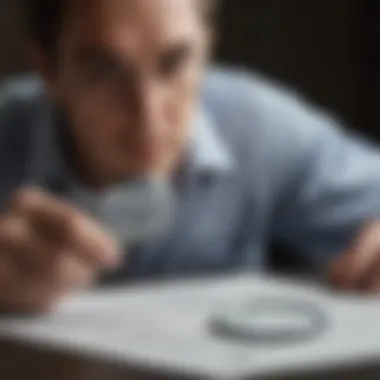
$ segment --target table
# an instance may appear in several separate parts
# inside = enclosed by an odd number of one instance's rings
[[[0,354],[0,378],[8,380],[28,379],[87,380],[119,380],[123,379],[146,380],[175,379],[218,379],[216,367],[211,365],[209,374],[200,375],[200,371],[188,372],[188,376],[176,371],[163,371],[156,366],[151,372],[145,368],[123,360],[111,360],[109,355],[94,355],[89,346],[87,350],[82,349],[76,352],[49,344],[42,337],[47,330],[36,333],[39,324],[34,322],[21,322],[22,328],[15,334],[4,334],[3,328],[21,324],[12,322],[0,323]],[[142,290],[126,290],[126,299],[133,299],[133,308],[140,304],[143,309],[153,304],[156,311],[155,317],[159,320],[163,315],[154,302],[160,301],[166,308],[168,300],[172,303],[180,294],[181,306],[200,300],[196,307],[201,310],[211,293],[215,296],[213,302],[217,303],[225,299],[223,295],[228,287],[232,293],[229,295],[234,297],[250,284],[252,290],[268,294],[281,288],[297,292],[299,296],[311,296],[330,304],[338,303],[340,308],[352,308],[351,318],[355,314],[354,309],[361,307],[362,321],[372,322],[378,317],[374,313],[380,312],[375,299],[361,299],[331,295],[318,288],[312,286],[255,277],[249,278],[231,278],[184,284],[177,286],[156,286]],[[247,379],[274,379],[278,380],[325,379],[349,380],[354,379],[369,380],[380,378],[380,336],[378,346],[377,339],[370,339],[378,329],[373,323],[366,326],[367,332],[362,334],[364,341],[351,349],[347,347],[343,356],[357,353],[361,360],[341,363],[339,356],[325,367],[319,366],[312,368],[291,368],[287,363],[288,359],[277,352],[270,353],[277,361],[278,368],[274,372],[271,366],[262,365],[260,371],[255,365],[243,374],[222,378]],[[79,296],[71,310],[67,311],[64,320],[74,315],[82,316],[76,308],[85,300],[86,308],[91,306],[95,296],[91,295],[84,297]],[[191,331],[181,337],[189,339],[188,344],[196,344]],[[295,362],[311,360],[306,356],[300,355]],[[344,347],[332,339],[330,346]],[[57,326],[58,316],[49,327]],[[156,353],[152,350],[146,352],[153,358]],[[293,351],[301,354],[311,348],[306,349]],[[265,365],[266,358],[260,352],[261,359]],[[29,334],[30,330],[30,323],[34,325],[34,331]],[[190,365],[197,365],[197,360],[189,361]],[[168,361],[173,364],[176,360],[175,356]],[[352,318],[352,327],[355,327],[356,319]],[[170,321],[170,323],[175,331],[175,321]],[[348,336],[347,341],[349,345],[353,338]],[[114,298],[118,297],[124,292],[120,291]],[[113,298],[109,295],[102,294],[108,299]],[[364,357],[362,352],[368,352],[368,356]],[[292,354],[290,360],[294,361],[295,355]],[[68,329],[61,337],[70,333]],[[61,331],[54,331],[58,337]],[[148,303],[141,303],[145,299]],[[369,310],[371,315],[367,317]]]
[[[31,346],[27,347],[13,342],[5,341],[0,339],[0,378],[8,380],[117,380],[178,380],[176,379],[186,380],[182,375],[176,378],[147,372],[143,373],[114,363],[101,362],[80,356],[58,353],[49,350],[36,348]],[[272,377],[262,377],[262,380],[371,380],[378,380],[380,375],[380,364],[369,363],[359,366],[348,367],[344,369],[336,369],[332,371],[322,371],[312,374],[308,373],[296,375],[287,375]],[[189,378],[188,380],[198,380]]]

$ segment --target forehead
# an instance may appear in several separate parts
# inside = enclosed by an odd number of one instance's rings
[[[200,21],[197,2],[200,0],[72,0],[70,4],[63,28],[62,36],[66,40],[77,43],[94,42],[101,44],[110,44],[116,47],[124,47],[135,48],[143,46],[146,50],[153,49],[161,44],[187,37],[195,37],[200,30]]]

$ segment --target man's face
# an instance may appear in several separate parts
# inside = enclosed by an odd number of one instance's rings
[[[109,178],[171,171],[178,164],[189,134],[189,128],[197,97],[207,50],[205,27],[198,8],[198,0],[73,0],[67,12],[58,45],[56,68],[49,76],[48,83],[52,95],[67,111],[74,137],[80,152],[90,165],[96,165],[100,172]]]

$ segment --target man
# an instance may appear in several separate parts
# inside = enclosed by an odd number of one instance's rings
[[[208,63],[212,34],[213,2],[204,0],[31,0],[28,21],[33,39],[33,57],[41,79],[26,78],[4,84],[1,95],[0,123],[0,198],[2,209],[0,225],[0,307],[14,311],[43,311],[55,305],[61,295],[97,281],[106,271],[119,271],[124,279],[266,268],[265,248],[269,240],[277,240],[291,246],[313,268],[324,271],[342,288],[375,291],[380,290],[380,229],[376,220],[380,213],[380,156],[378,151],[344,134],[334,119],[257,76],[237,71],[213,68]],[[155,175],[171,181],[184,172],[182,184],[176,188],[180,198],[177,223],[160,240],[146,242],[123,261],[112,239],[102,227],[102,221],[91,216],[91,202],[100,201],[107,188],[130,176]]]

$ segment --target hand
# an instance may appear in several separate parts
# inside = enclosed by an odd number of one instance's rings
[[[331,265],[330,276],[332,283],[343,289],[348,290],[373,292],[377,293],[380,292],[380,222],[373,222],[368,225],[360,234],[352,246],[345,252]]]
[[[73,290],[90,284],[101,270],[113,267],[117,264],[117,252],[114,242],[88,216],[65,203],[37,190],[28,189],[22,191],[16,195],[9,205],[7,213],[0,217],[0,307],[1,311],[18,312],[41,312],[50,310],[64,294]]]

